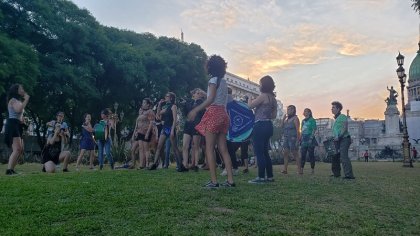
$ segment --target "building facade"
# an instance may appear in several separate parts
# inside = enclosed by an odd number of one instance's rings
[[[420,143],[419,145],[420,139],[420,41],[419,43],[419,49],[417,52],[417,54],[411,63],[409,70],[409,74],[407,87],[408,101],[406,105],[406,111],[407,129],[411,145],[416,147],[416,149],[420,150]]]
[[[363,153],[367,150],[370,156],[374,158],[380,154],[385,149],[392,149],[397,155],[402,153],[402,119],[401,114],[398,108],[398,101],[393,97],[392,90],[387,87],[387,90],[390,91],[390,97],[386,100],[387,107],[384,113],[385,120],[374,120],[352,119],[348,115],[348,128],[352,139],[352,143],[349,150],[349,156],[353,159],[357,159],[362,157]],[[420,151],[420,42],[419,49],[416,56],[411,63],[409,71],[409,77],[407,83],[407,93],[408,97],[407,104],[404,104],[406,109],[407,127],[410,145]],[[323,146],[323,142],[333,135],[331,129],[334,119],[324,118],[316,119],[317,123],[317,131],[315,135],[320,146],[317,152],[320,156],[325,155]]]
[[[229,87],[232,88],[232,95],[235,100],[242,100],[246,96],[249,98],[254,98],[260,95],[260,85],[247,79],[242,78],[238,76],[228,72],[226,72],[225,78]]]
[[[243,101],[245,97],[251,98],[255,98],[261,94],[260,89],[260,85],[247,79],[241,78],[241,77],[231,73],[227,72],[224,78],[226,79],[228,85],[232,90],[232,95],[234,100]],[[277,118],[281,118],[283,116],[284,112],[283,107],[283,103],[279,100],[277,98]]]

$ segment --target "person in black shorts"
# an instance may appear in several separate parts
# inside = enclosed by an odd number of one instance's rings
[[[13,175],[17,174],[14,169],[18,162],[20,155],[23,154],[24,147],[23,140],[23,115],[24,109],[28,103],[29,99],[29,95],[25,91],[21,84],[13,84],[10,88],[7,97],[8,118],[6,122],[5,129],[5,142],[8,147],[12,148],[12,152],[9,158],[8,165],[6,172],[6,175]]]
[[[139,160],[140,164],[139,168],[142,169],[146,167],[150,154],[149,144],[151,140],[152,136],[153,123],[155,119],[155,115],[152,109],[152,101],[148,98],[143,99],[141,108],[139,110],[139,115],[136,121],[136,125],[134,133],[133,132],[134,141],[138,143],[139,151]]]
[[[182,152],[183,156],[183,164],[186,168],[188,166],[189,152],[191,147],[192,154],[190,170],[191,169],[195,170],[193,171],[198,171],[198,159],[200,151],[201,136],[194,127],[199,123],[200,123],[201,119],[204,114],[204,109],[197,114],[197,115],[193,121],[186,120],[184,125],[183,144],[183,148]],[[187,117],[188,113],[203,102],[207,94],[202,90],[198,88],[191,91],[192,99],[185,102],[184,109],[183,108],[185,117]]]

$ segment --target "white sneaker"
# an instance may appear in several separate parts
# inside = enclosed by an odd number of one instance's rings
[[[239,169],[233,169],[233,175],[235,176],[239,175]]]
[[[226,176],[227,174],[227,172],[225,168],[220,175],[222,176]]]

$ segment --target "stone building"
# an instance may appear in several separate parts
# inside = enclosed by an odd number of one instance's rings
[[[244,98],[245,96],[250,97],[257,97],[260,93],[260,88],[259,84],[256,83],[246,79],[240,77],[231,73],[227,72],[225,76],[228,86],[232,88],[232,95],[235,100],[240,100]]]
[[[231,73],[227,72],[225,76],[225,78],[229,87],[232,88],[232,95],[235,100],[243,100],[246,95],[249,98],[255,98],[259,95],[261,94],[260,89],[260,85],[247,79],[241,78],[241,77]],[[281,118],[284,114],[283,105],[281,101],[277,99],[277,118]]]
[[[409,70],[407,89],[408,99],[406,106],[406,114],[407,126],[409,138],[410,143],[418,150],[420,149],[420,41],[419,44],[419,49],[415,57],[411,63]]]

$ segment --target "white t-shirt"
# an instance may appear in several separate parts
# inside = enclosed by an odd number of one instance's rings
[[[220,83],[219,87],[216,91],[216,94],[215,99],[211,105],[221,105],[226,106],[227,102],[228,94],[228,89],[226,80],[223,77],[220,81]],[[208,83],[211,84],[215,84],[217,87],[217,77],[212,77],[209,81]],[[209,87],[208,86],[207,93],[209,96],[210,94]]]

